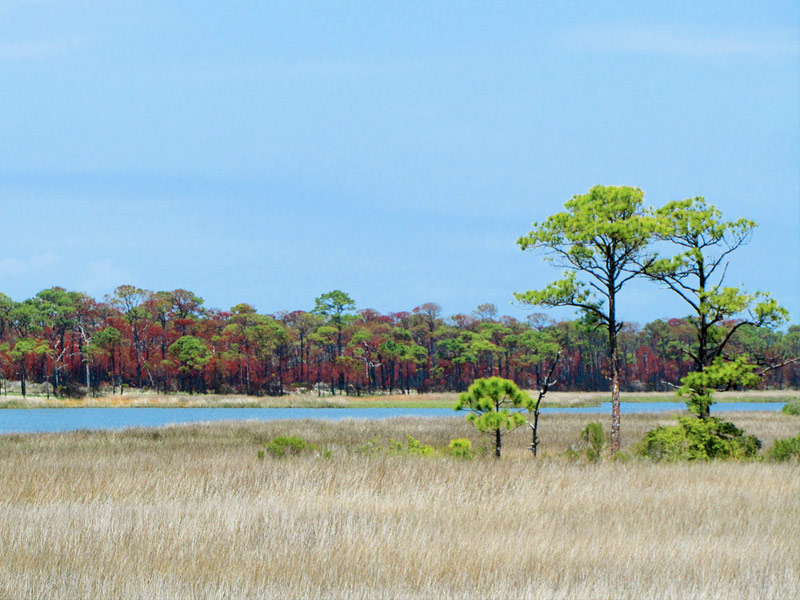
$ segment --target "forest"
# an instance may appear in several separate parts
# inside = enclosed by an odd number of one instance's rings
[[[5,391],[11,387],[25,394],[27,384],[36,382],[44,393],[65,397],[124,392],[128,387],[164,392],[277,395],[303,391],[318,394],[363,394],[465,390],[474,379],[496,375],[510,379],[525,388],[533,389],[560,352],[555,376],[560,390],[605,390],[609,389],[607,335],[592,319],[581,318],[558,322],[539,312],[521,320],[500,314],[494,304],[482,304],[469,314],[444,315],[440,306],[432,301],[402,312],[384,314],[369,308],[359,309],[349,294],[335,289],[316,298],[313,309],[262,314],[246,302],[224,310],[206,307],[202,298],[188,290],[151,291],[124,284],[100,300],[79,292],[52,286],[19,303],[0,293],[0,367]],[[698,331],[689,318],[675,318],[642,324],[623,323],[618,334],[621,388],[626,391],[668,391],[693,368],[691,353]],[[769,388],[800,388],[800,365],[794,362],[779,369],[770,368],[800,354],[800,326],[792,325],[783,332],[753,325],[740,318],[716,323],[713,335],[729,337],[724,350],[732,356],[745,355],[764,368],[763,386]]]

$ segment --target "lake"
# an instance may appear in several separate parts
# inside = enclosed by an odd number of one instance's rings
[[[447,408],[58,408],[54,409],[0,409],[0,434],[17,433],[52,432],[80,430],[114,430],[135,427],[158,427],[172,424],[240,420],[287,420],[310,419],[336,420],[345,419],[382,419],[394,417],[456,417],[467,413],[459,413]],[[686,409],[682,403],[666,402],[634,403],[621,402],[621,414],[653,412],[667,412],[680,413]],[[716,403],[712,408],[712,414],[731,411],[779,411],[785,403],[781,402],[753,403]],[[544,408],[541,414],[573,413],[578,414],[606,414],[610,412],[610,402],[597,407],[571,408]]]

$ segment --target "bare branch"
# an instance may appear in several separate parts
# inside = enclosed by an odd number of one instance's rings
[[[712,359],[717,357],[721,355],[725,347],[732,336],[741,326],[746,325],[755,325],[755,323],[748,321],[741,321],[732,327],[727,334],[723,340],[719,344],[716,349],[712,354]]]
[[[538,422],[540,411],[540,404],[551,386],[558,382],[551,380],[553,374],[561,356],[560,350],[551,364],[546,376],[542,382],[537,378],[537,383],[540,387],[538,397],[533,410],[534,418],[534,423],[527,422],[532,431],[532,439],[530,448],[534,456],[537,456],[538,438]]]
[[[794,357],[789,359],[788,359],[779,364],[769,365],[760,371],[756,373],[759,376],[764,376],[767,372],[781,368],[795,363],[800,362],[800,357]]]

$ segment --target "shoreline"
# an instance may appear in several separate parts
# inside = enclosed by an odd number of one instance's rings
[[[0,397],[0,409],[75,408],[452,408],[457,399],[458,393],[401,394],[361,396],[316,396],[308,394],[293,394],[271,397],[259,397],[236,395],[220,395],[156,394],[132,392],[128,394],[78,399],[64,399],[16,395]],[[597,407],[610,400],[609,392],[550,392],[542,403],[541,408],[584,408]],[[765,390],[745,392],[719,392],[714,396],[715,403],[748,402],[752,403],[783,402],[800,399],[800,390]],[[629,403],[664,402],[683,404],[684,400],[671,392],[621,392],[620,401]]]

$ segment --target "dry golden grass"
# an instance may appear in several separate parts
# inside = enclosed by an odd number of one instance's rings
[[[436,407],[451,408],[456,402],[459,394],[454,392],[368,395],[356,396],[319,396],[313,393],[294,393],[281,396],[263,396],[200,394],[161,394],[133,390],[128,393],[76,399],[66,399],[36,395],[29,395],[24,398],[17,393],[0,397],[0,408],[27,408],[66,407],[70,408],[93,407],[190,407],[204,408],[217,407],[306,407],[310,408],[327,407],[337,408],[350,407]],[[544,400],[544,406],[565,407],[597,406],[610,400],[609,392],[568,392],[550,391]],[[800,398],[800,390],[766,390],[739,392],[735,391],[715,393],[714,400],[721,403],[747,401],[751,402],[786,401]],[[684,402],[673,392],[623,392],[620,399],[624,402],[674,402],[680,406]],[[535,397],[537,392],[529,391]]]
[[[592,415],[544,415],[541,448],[548,456],[535,461],[526,453],[527,433],[509,434],[504,460],[358,454],[354,448],[370,439],[404,439],[407,434],[439,447],[455,436],[482,442],[462,419],[396,419],[381,421],[231,423],[110,432],[0,436],[0,598],[800,598],[800,468],[797,464],[727,463],[665,465],[640,462],[572,463],[554,456],[568,447]],[[725,416],[766,442],[798,433],[800,418],[774,413],[732,413]],[[256,449],[277,434],[299,435],[328,448],[333,455],[257,460]],[[623,415],[623,441],[628,447],[648,429],[670,419],[657,415]]]

